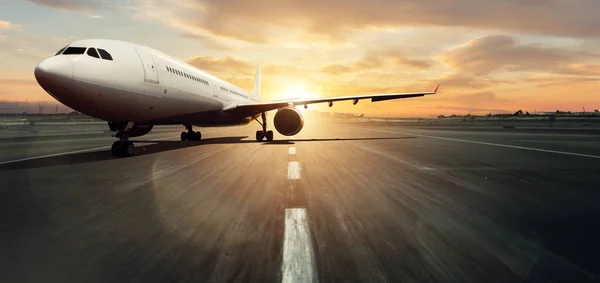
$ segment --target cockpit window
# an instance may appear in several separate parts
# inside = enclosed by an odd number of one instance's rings
[[[95,58],[100,58],[100,57],[98,53],[95,48],[89,48],[87,52],[87,56],[88,55]]]
[[[67,48],[65,47],[61,48],[55,55],[55,56],[58,55],[59,55]]]
[[[113,60],[112,56],[109,53],[103,49],[98,49],[98,51],[102,59],[111,60]]]
[[[88,48],[82,47],[67,47],[62,54],[65,55],[80,55],[85,53],[85,50]]]
[[[70,43],[66,45],[59,50],[55,55],[56,56],[62,54],[65,49],[70,45]]]

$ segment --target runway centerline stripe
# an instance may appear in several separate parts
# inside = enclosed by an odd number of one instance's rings
[[[289,208],[285,210],[285,224],[283,250],[283,259],[281,269],[283,283],[306,282],[318,282],[316,271],[314,252],[312,246],[309,228],[307,223],[306,208]]]
[[[296,153],[296,148],[294,147],[289,147],[289,149],[288,153],[291,155],[295,155]]]
[[[583,157],[589,158],[600,159],[600,156],[579,153],[551,150],[529,147],[511,145],[494,143],[477,141],[460,139],[443,137],[434,136],[417,134],[413,133],[409,133],[393,131],[381,130],[364,128],[360,127],[351,127],[358,129],[399,134],[412,136],[416,136],[429,138],[442,140],[455,141],[459,142],[476,144],[492,146],[508,148],[525,150],[542,152],[558,154],[574,156]]]
[[[292,179],[292,180],[301,178],[301,174],[300,172],[301,170],[299,162],[295,161],[290,161],[292,162],[288,162],[288,179]]]

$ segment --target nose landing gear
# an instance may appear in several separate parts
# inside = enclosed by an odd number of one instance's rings
[[[134,142],[129,141],[125,138],[118,141],[116,141],[112,144],[111,151],[114,156],[121,157],[130,157],[134,155],[135,153],[135,147],[133,143]]]
[[[136,136],[135,126],[137,126],[132,122],[121,123],[113,122],[109,122],[109,127],[112,131],[116,131],[116,136],[119,140],[114,142],[111,147],[111,152],[114,156],[119,157],[130,157],[135,155],[135,147],[133,142],[129,141],[129,137],[132,135]],[[145,131],[142,135],[150,131],[151,127],[146,129],[141,131]],[[136,133],[139,135],[139,131]]]

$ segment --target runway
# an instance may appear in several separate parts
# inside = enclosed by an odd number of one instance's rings
[[[331,124],[307,124],[301,133],[291,138],[275,134],[275,142],[254,142],[256,126],[202,129],[204,142],[178,142],[181,127],[158,128],[147,136],[135,138],[138,156],[122,159],[112,158],[109,147],[114,139],[105,134],[7,138],[0,139],[0,219],[4,226],[0,235],[0,282],[596,282],[600,280],[600,204],[600,136],[587,134],[497,131],[463,131],[394,126],[382,123],[339,123]]]

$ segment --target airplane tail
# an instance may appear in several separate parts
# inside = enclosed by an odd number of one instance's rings
[[[261,82],[260,75],[260,66],[261,65],[257,66],[255,78],[254,86],[252,94],[258,97],[260,97],[260,80]]]

